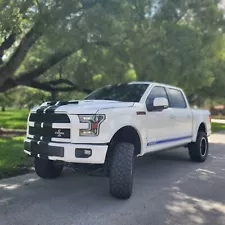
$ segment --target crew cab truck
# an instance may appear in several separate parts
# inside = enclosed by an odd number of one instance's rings
[[[134,158],[150,153],[181,146],[188,147],[190,157],[192,161],[200,162],[204,162],[207,157],[209,148],[208,143],[208,137],[211,133],[210,111],[204,110],[191,109],[184,93],[180,88],[162,84],[149,82],[132,82],[121,84],[109,85],[99,89],[88,95],[84,100],[80,100],[61,102],[46,102],[38,107],[32,109],[28,117],[27,134],[24,144],[24,152],[34,157],[34,163],[36,172],[39,177],[46,179],[55,178],[59,177],[64,167],[67,163],[96,164],[102,164],[105,166],[109,180],[109,186],[110,194],[116,198],[127,199],[132,195]]]

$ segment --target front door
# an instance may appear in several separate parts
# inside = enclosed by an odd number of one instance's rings
[[[149,152],[158,150],[163,149],[167,146],[172,145],[171,141],[173,137],[174,137],[176,132],[174,128],[174,123],[175,117],[173,108],[169,108],[161,111],[147,111],[147,119],[146,124],[148,132],[147,139],[147,151]],[[161,86],[154,86],[151,91],[146,101],[146,105],[153,105],[153,102],[155,98],[159,97],[163,97],[168,99],[169,102],[169,100],[165,87]]]

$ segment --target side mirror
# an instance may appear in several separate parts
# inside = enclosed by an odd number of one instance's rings
[[[169,106],[168,100],[166,98],[162,97],[157,97],[159,98],[155,98],[153,101],[153,107],[152,111],[161,111],[168,108]]]

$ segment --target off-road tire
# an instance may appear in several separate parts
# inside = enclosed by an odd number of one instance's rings
[[[125,142],[120,142],[115,145],[115,147],[113,150],[112,161],[111,161],[109,178],[110,190],[110,194],[114,197],[122,199],[127,199],[132,195],[133,185],[133,178],[134,154],[134,149],[135,149],[133,144]]]
[[[38,176],[44,179],[52,179],[56,178],[60,176],[63,169],[63,165],[58,164],[54,161],[46,159],[36,157],[34,160],[35,171]]]
[[[199,131],[197,137],[196,142],[190,143],[188,147],[189,149],[189,155],[192,161],[199,162],[204,162],[207,158],[209,149],[208,138],[206,133],[201,131]]]

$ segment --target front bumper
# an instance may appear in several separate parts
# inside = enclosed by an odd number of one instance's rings
[[[32,156],[37,157],[42,157],[46,158],[46,157],[51,160],[58,160],[71,163],[81,163],[98,164],[102,164],[105,162],[106,152],[107,154],[108,145],[106,144],[102,145],[92,144],[77,144],[67,143],[51,142],[37,141],[30,139],[26,138],[24,142],[24,152]]]

